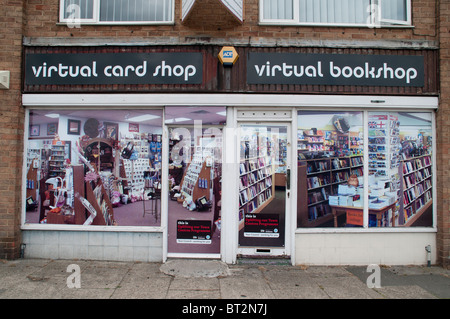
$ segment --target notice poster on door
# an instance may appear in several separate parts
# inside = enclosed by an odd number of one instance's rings
[[[276,214],[245,214],[244,227],[244,237],[249,237],[272,238],[279,238],[279,216]]]
[[[211,221],[201,220],[177,220],[177,243],[198,244],[211,244]]]

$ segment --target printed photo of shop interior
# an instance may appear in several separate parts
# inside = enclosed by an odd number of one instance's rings
[[[165,107],[165,122],[168,126],[169,140],[169,189],[168,212],[168,253],[173,254],[184,253],[211,254],[219,254],[220,250],[222,175],[222,166],[223,128],[226,118],[226,107]]]
[[[26,223],[90,225],[153,226],[160,225],[160,202],[159,198],[162,152],[162,110],[30,110],[27,151],[26,184]]]
[[[364,201],[364,129],[362,112],[346,112],[338,113],[332,112],[298,111],[297,147],[298,157],[298,188],[297,207],[298,227],[360,227],[364,225],[363,211]],[[432,114],[425,112],[368,112],[368,219],[368,227],[391,227],[432,226],[433,185],[432,180]]]
[[[239,189],[239,246],[244,247],[258,246],[263,247],[281,247],[285,245],[285,238],[286,186],[288,134],[287,127],[282,125],[273,125],[269,124],[241,125],[239,134],[240,138]]]
[[[161,226],[161,190],[162,156],[162,132],[163,110],[35,110],[30,110],[27,145],[26,182],[26,203],[25,224],[56,224],[126,226]],[[178,147],[181,151],[175,160],[170,159],[169,168],[169,218],[173,217],[179,220],[189,220],[197,211],[202,220],[208,219],[211,225],[208,229],[213,232],[221,223],[217,202],[220,198],[220,161],[214,161],[210,154],[216,149],[212,146],[219,138],[220,130],[207,130],[206,126],[196,134],[176,134],[169,141],[170,152]],[[205,123],[222,124],[225,118],[225,109],[218,110],[180,109],[174,108],[167,111],[165,119],[168,125],[179,125],[170,130],[176,132],[193,132],[193,118]],[[168,221],[176,227],[178,221]],[[175,228],[173,238],[178,233]],[[209,136],[202,136],[203,131]],[[189,128],[180,128],[185,125]]]
[[[221,126],[225,121],[225,108],[209,108],[167,107],[164,119],[169,128],[169,194],[161,194],[163,113],[163,109],[145,110],[30,110],[27,146],[26,181],[26,203],[25,224],[53,224],[127,226],[161,226],[161,196],[168,196],[169,252],[188,251],[219,252],[221,163]]]

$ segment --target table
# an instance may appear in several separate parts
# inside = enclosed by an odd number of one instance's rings
[[[348,218],[350,212],[353,223],[351,224],[355,224],[363,227],[363,220],[362,216],[363,212],[363,207],[345,206],[330,205],[334,220],[334,227],[338,227],[337,220],[337,216],[346,213]],[[381,227],[381,220],[384,213],[393,208],[396,204],[396,201],[394,203],[384,207],[377,209],[369,208],[369,214],[376,215],[377,223],[377,227]],[[395,226],[395,217],[392,221],[392,226]]]
[[[157,221],[158,218],[158,200],[161,200],[161,190],[154,187],[144,187],[143,194],[143,217],[145,217],[146,212],[152,213],[155,217]],[[145,194],[151,194],[150,202],[151,200],[151,207],[148,209],[146,209],[145,198]]]

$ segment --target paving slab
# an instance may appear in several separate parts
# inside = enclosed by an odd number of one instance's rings
[[[165,263],[117,262],[77,260],[55,260],[21,259],[13,261],[0,261],[0,299],[253,299],[257,300],[274,299],[313,299],[421,299],[450,298],[450,276],[448,270],[437,267],[416,267],[411,266],[381,267],[381,288],[368,288],[366,281],[370,273],[366,272],[367,267],[294,266],[274,263],[243,263],[230,266],[216,260],[188,260],[184,259]],[[70,288],[67,284],[67,279],[72,273],[67,271],[67,267],[73,264],[80,266],[81,288]]]
[[[170,260],[160,266],[160,271],[168,275],[182,277],[215,277],[224,276],[228,275],[228,265],[220,261],[216,260],[183,259],[176,259]]]

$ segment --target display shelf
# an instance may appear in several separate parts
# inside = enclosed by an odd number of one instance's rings
[[[413,224],[432,204],[432,176],[431,155],[423,155],[408,159],[404,159],[401,163],[402,171],[402,179],[403,185],[402,189],[403,193],[403,212],[400,216],[399,221],[400,225],[409,226]]]
[[[53,142],[52,140],[51,150],[51,154],[49,160],[49,177],[58,177],[56,176],[64,177],[64,173],[65,151],[65,143],[64,141],[60,141],[54,140]]]
[[[143,192],[145,186],[144,173],[145,172],[151,171],[149,159],[143,158],[139,158],[135,160],[123,159],[123,166],[127,182],[127,186],[129,187],[129,195],[133,194],[137,196],[138,199],[140,199]]]
[[[401,195],[400,160],[400,134],[398,117],[391,114],[379,113],[381,114],[373,114],[369,115],[369,120],[368,124],[369,128],[369,137],[368,152],[369,162],[369,175],[374,176],[374,183],[369,185],[369,193],[379,186],[379,182],[385,181],[389,186],[389,192],[391,195],[395,194],[395,200],[397,203],[394,207],[392,212],[390,211],[386,212],[382,219],[383,220],[382,227],[389,226],[398,225],[400,216],[401,206],[399,199]]]
[[[208,201],[210,200],[211,179],[211,175],[213,164],[213,148],[205,147],[197,147],[196,152],[193,154],[192,159],[184,173],[181,183],[181,189],[180,191],[183,197],[191,197],[194,201],[203,196],[205,196]]]

